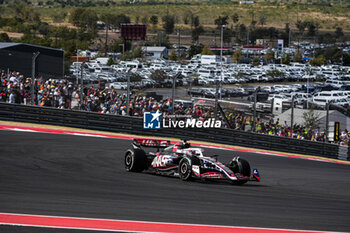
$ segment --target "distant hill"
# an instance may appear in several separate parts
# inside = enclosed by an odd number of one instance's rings
[[[205,27],[215,29],[214,20],[220,16],[228,16],[228,25],[234,27],[238,24],[250,25],[253,20],[260,27],[267,27],[284,28],[286,23],[289,23],[293,30],[297,30],[296,25],[297,21],[313,21],[319,24],[318,30],[323,31],[335,31],[336,28],[341,28],[345,32],[350,32],[350,0],[335,0],[331,1],[323,0],[270,0],[266,1],[260,0],[256,0],[254,4],[239,4],[239,1],[223,0],[115,0],[16,0],[25,2],[29,5],[34,6],[40,13],[42,19],[46,22],[68,23],[69,14],[74,7],[88,7],[96,12],[100,17],[106,13],[119,14],[124,14],[130,17],[132,23],[141,23],[149,20],[152,15],[158,16],[159,20],[158,26],[161,27],[162,21],[162,17],[168,14],[175,16],[175,23],[179,29],[190,29],[189,17],[198,16],[201,25]],[[10,7],[6,7],[6,3],[10,3],[14,0],[0,0],[3,5],[2,13],[9,17],[13,17],[13,12]],[[234,22],[231,17],[235,14],[239,16],[238,21]]]
[[[230,3],[239,5],[240,1],[232,0],[16,0],[19,1],[25,2],[29,4],[43,6],[87,6],[100,6],[121,5],[144,4],[198,4],[228,4]],[[333,6],[337,5],[346,6],[350,6],[350,0],[295,0],[255,0],[254,3],[273,4],[287,4],[296,3],[314,5]],[[9,3],[14,1],[12,0],[0,0],[0,4],[4,4]]]

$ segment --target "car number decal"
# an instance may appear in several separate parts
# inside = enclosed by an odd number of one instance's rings
[[[166,166],[168,161],[169,161],[169,156],[165,155],[159,155],[155,157],[152,162],[151,166],[154,167],[162,167]]]

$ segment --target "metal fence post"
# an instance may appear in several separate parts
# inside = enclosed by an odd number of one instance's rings
[[[330,103],[327,103],[326,106],[326,138],[325,136],[327,143],[329,140],[328,135],[329,131],[328,133],[329,129],[328,130],[329,126],[329,107]]]
[[[33,54],[32,61],[32,78],[31,95],[31,105],[35,105],[34,94],[35,77],[35,72],[36,62],[36,58],[39,56],[40,52],[37,52]]]
[[[256,116],[256,111],[257,95],[257,87],[254,92],[254,98],[253,113],[253,121],[252,128],[252,132],[256,131],[255,130],[256,124],[255,126]]]
[[[80,109],[84,108],[83,107],[83,71],[85,63],[85,61],[84,61],[81,66],[81,78],[80,82],[81,80],[80,93]]]
[[[293,95],[292,100],[291,116],[291,137],[293,137],[293,132],[294,118],[294,107],[295,95]]]

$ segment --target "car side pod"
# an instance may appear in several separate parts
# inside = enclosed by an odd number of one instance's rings
[[[260,182],[260,180],[261,178],[259,173],[257,169],[254,168],[253,171],[253,173],[250,178],[250,181],[255,181]]]

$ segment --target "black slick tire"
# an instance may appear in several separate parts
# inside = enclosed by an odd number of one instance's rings
[[[185,181],[190,180],[192,175],[192,171],[190,163],[187,158],[182,158],[179,164],[179,176],[181,180]]]
[[[132,172],[142,172],[145,168],[146,170],[147,160],[144,150],[136,149],[134,150],[128,150],[125,155],[125,159],[124,161],[126,170]]]
[[[251,173],[251,170],[250,165],[247,160],[243,159],[239,159],[239,163],[241,164],[238,164],[239,171],[238,172],[243,175],[249,177],[250,177]],[[240,181],[235,181],[232,183],[239,185],[240,185],[244,184],[248,182],[248,180],[238,180]]]

